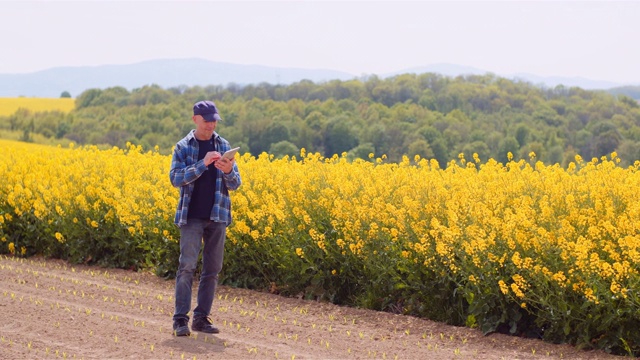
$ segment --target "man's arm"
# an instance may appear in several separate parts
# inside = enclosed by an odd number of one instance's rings
[[[241,184],[241,180],[238,168],[236,163],[235,158],[230,159],[222,158],[215,163],[215,167],[222,172],[224,181],[226,186],[228,190],[236,190]]]
[[[239,173],[238,168],[234,161],[232,170],[229,174],[225,174],[223,175],[227,189],[232,190],[236,190],[241,184],[241,178]]]
[[[197,161],[195,164],[189,165],[186,164],[187,156],[186,147],[176,145],[173,153],[170,174],[170,181],[174,187],[180,187],[191,183],[199,178],[203,172],[207,170],[204,160]]]

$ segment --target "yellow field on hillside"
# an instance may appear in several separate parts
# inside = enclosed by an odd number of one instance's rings
[[[75,99],[71,98],[35,98],[19,97],[17,98],[0,98],[0,116],[6,116],[14,114],[18,109],[23,108],[35,112],[58,110],[67,113],[74,109],[75,105]]]

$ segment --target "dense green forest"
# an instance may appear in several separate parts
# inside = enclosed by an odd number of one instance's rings
[[[626,95],[564,87],[544,88],[525,82],[514,81],[492,75],[448,77],[432,73],[406,74],[384,79],[374,76],[346,81],[337,80],[319,83],[304,80],[290,85],[267,84],[161,88],[157,86],[147,86],[130,91],[121,87],[88,90],[76,97],[76,109],[67,114],[57,112],[35,113],[22,109],[10,116],[0,117],[0,129],[7,133],[19,133],[24,141],[43,141],[125,147],[128,141],[149,150],[157,146],[162,153],[170,153],[172,146],[192,128],[192,103],[203,99],[214,100],[219,107],[223,120],[218,126],[218,132],[235,146],[254,155],[266,152],[279,156],[298,155],[300,148],[330,156],[347,152],[349,157],[368,159],[371,152],[377,157],[386,155],[390,161],[398,161],[405,155],[437,159],[442,167],[461,153],[469,160],[475,152],[483,162],[490,158],[506,163],[509,151],[516,159],[527,158],[532,151],[544,163],[566,166],[578,154],[587,160],[617,152],[624,167],[640,159],[640,107],[637,101]]]

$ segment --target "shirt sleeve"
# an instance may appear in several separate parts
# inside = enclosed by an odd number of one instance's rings
[[[188,155],[187,148],[183,146],[176,146],[173,153],[170,171],[170,181],[174,187],[180,187],[189,184],[198,179],[207,168],[202,159],[193,164],[187,166],[187,159]]]
[[[241,184],[241,179],[237,165],[237,164],[234,163],[232,171],[228,174],[226,174],[222,172],[225,183],[226,186],[228,190],[236,190]]]

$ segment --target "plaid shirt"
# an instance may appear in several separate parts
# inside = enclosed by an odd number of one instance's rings
[[[177,226],[181,226],[187,224],[187,217],[190,200],[192,195],[196,180],[208,169],[203,160],[198,160],[198,156],[199,148],[197,139],[195,137],[195,130],[193,130],[177,143],[174,148],[170,172],[170,180],[173,186],[180,188],[180,196],[174,221]],[[219,172],[216,180],[214,204],[212,208],[210,219],[217,222],[224,222],[227,226],[232,222],[231,213],[231,203],[229,195],[229,190],[235,190],[240,186],[241,180],[239,172],[236,164],[234,164],[233,169],[228,175],[220,170],[214,169]],[[223,153],[231,148],[229,142],[214,132],[213,139],[219,152]]]

